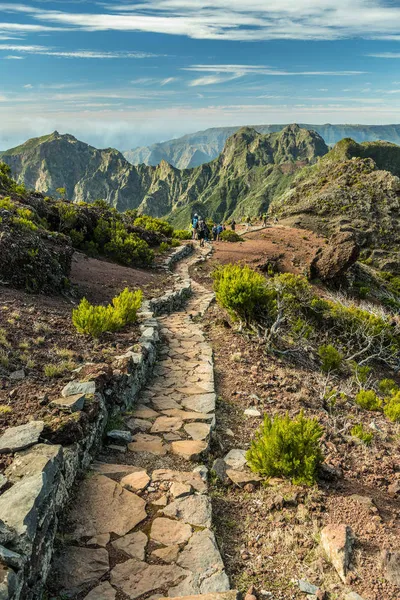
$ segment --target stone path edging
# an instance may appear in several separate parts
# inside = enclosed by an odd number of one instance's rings
[[[150,308],[157,314],[175,310],[183,304],[191,292],[190,281],[186,281],[161,298],[145,303],[139,315],[141,335],[139,343],[129,348],[126,353],[115,358],[111,372],[104,366],[98,366],[91,371],[90,365],[84,381],[72,381],[64,389],[58,406],[78,414],[83,407],[90,405],[91,419],[83,439],[70,446],[38,444],[40,432],[32,441],[21,446],[21,434],[16,432],[18,439],[13,462],[6,472],[9,488],[0,495],[0,600],[36,600],[40,595],[48,574],[58,520],[58,515],[68,501],[71,488],[79,472],[87,469],[102,441],[109,413],[116,408],[126,410],[135,403],[139,393],[152,371],[156,358],[156,349],[159,339],[159,324]],[[168,259],[171,266],[194,250],[191,246],[182,246]],[[41,431],[44,424],[34,422],[33,427]]]

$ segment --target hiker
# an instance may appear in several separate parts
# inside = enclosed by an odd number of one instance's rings
[[[213,241],[216,241],[217,239],[218,232],[217,229],[217,225],[218,224],[214,223],[212,229],[212,233]]]
[[[231,223],[231,227],[232,231],[235,231],[236,225],[236,223],[234,219],[232,219]]]
[[[248,231],[250,227],[251,223],[251,219],[250,216],[247,216],[246,219],[246,231]]]
[[[204,237],[205,242],[207,242],[207,244],[210,240],[210,229],[207,223],[208,222],[205,222],[204,233],[205,234]]]
[[[262,223],[265,228],[267,225],[268,218],[267,213],[264,213],[263,216]]]
[[[218,224],[217,229],[217,240],[220,241],[220,236],[224,229],[223,228],[222,224]]]
[[[205,223],[203,219],[201,219],[198,223],[198,239],[200,242],[200,247],[204,247],[205,233],[206,224]]]
[[[198,232],[199,218],[197,214],[195,214],[192,220],[192,238],[193,240],[197,239]]]

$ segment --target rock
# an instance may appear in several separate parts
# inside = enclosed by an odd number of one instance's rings
[[[117,591],[112,587],[108,581],[104,581],[96,587],[86,596],[85,596],[83,600],[115,600]]]
[[[37,443],[44,428],[44,421],[32,421],[23,425],[8,428],[0,437],[0,453],[17,452],[25,449]]]
[[[328,245],[318,249],[310,264],[309,270],[311,279],[317,278],[326,281],[334,279],[341,276],[358,260],[360,249],[351,232],[340,232],[333,235],[329,241]]]
[[[212,420],[213,416],[212,414],[200,413],[192,411],[188,411],[176,409],[168,409],[163,411],[164,415],[178,417],[184,421],[208,421]]]
[[[157,549],[152,552],[152,556],[160,559],[169,564],[176,561],[179,553],[180,547],[177,545],[173,545],[163,548]]]
[[[95,461],[91,467],[95,472],[111,476],[123,475],[134,472],[139,472],[144,470],[141,468],[126,464],[102,463],[104,462]]]
[[[85,400],[85,394],[76,394],[74,395],[65,397],[61,397],[56,400],[51,401],[50,405],[61,410],[69,412],[75,412],[80,411],[84,408]]]
[[[132,418],[128,420],[126,424],[129,429],[133,432],[141,431],[144,432],[148,432],[151,430],[152,426],[152,422],[144,419],[136,418]]]
[[[87,395],[93,395],[96,390],[96,385],[94,381],[80,382],[76,381],[72,381],[67,384],[63,389],[61,393],[63,397],[73,396],[78,394]]]
[[[208,489],[206,483],[207,479],[204,481],[200,473],[197,471],[198,467],[193,472],[175,471],[168,469],[160,469],[153,471],[152,476],[152,481],[155,482],[177,482],[186,484],[192,486],[196,491],[200,492],[204,492]]]
[[[202,600],[238,600],[239,596],[238,592],[235,590],[231,590],[233,591],[217,592],[203,593],[201,599]],[[197,594],[195,595],[189,595],[182,597],[183,596],[172,598],[174,597],[162,598],[158,600],[199,600]]]
[[[0,474],[0,492],[7,486],[8,482],[8,480],[6,476],[2,474]]]
[[[175,441],[171,443],[171,450],[173,454],[176,454],[187,460],[195,460],[199,459],[201,455],[204,451],[208,449],[208,445],[206,442],[199,440],[185,440],[183,441]]]
[[[4,564],[12,568],[20,569],[23,563],[23,559],[21,555],[8,549],[1,545],[0,546],[0,561]]]
[[[86,536],[92,537],[101,533],[114,533],[120,536],[125,535],[139,523],[146,518],[145,501],[135,494],[124,489],[121,485],[102,475],[95,475],[84,480],[80,486],[70,513],[70,520],[74,533],[78,538]]]
[[[354,494],[349,497],[349,498],[361,505],[365,507],[368,511],[375,514],[378,513],[378,510],[374,503],[373,499],[367,496],[357,495],[359,494]]]
[[[181,435],[178,433],[165,433],[167,434],[163,434],[163,438],[168,442],[174,441],[178,441],[182,439]]]
[[[385,579],[394,585],[400,586],[400,552],[392,552],[387,550],[382,552],[381,557],[381,562],[384,575]]]
[[[191,395],[187,396],[182,399],[182,404],[186,409],[200,413],[209,413],[215,411],[216,401],[216,393],[205,393],[207,394]]]
[[[23,369],[12,372],[9,376],[10,380],[15,381],[20,381],[24,379],[25,379],[25,373]]]
[[[318,589],[318,586],[316,586],[304,580],[298,580],[298,582],[299,590],[304,593],[312,595],[315,595]]]
[[[400,493],[400,481],[398,480],[399,481],[395,481],[388,486],[388,494],[393,498],[399,495]]]
[[[161,416],[156,419],[151,429],[151,433],[169,433],[177,431],[182,428],[183,422],[179,417],[173,417]]]
[[[86,545],[96,545],[105,548],[110,541],[110,535],[111,534],[108,533],[104,534],[100,534],[96,536],[95,536],[88,541]]]
[[[227,477],[234,483],[240,487],[242,487],[248,484],[255,484],[261,481],[261,477],[256,474],[252,473],[249,471],[237,471],[229,468],[226,472]]]
[[[136,492],[142,491],[148,486],[150,482],[150,478],[145,471],[141,471],[124,476],[121,480],[120,484],[125,488],[131,491]]]
[[[139,560],[145,560],[145,549],[147,545],[148,539],[146,535],[143,532],[139,531],[124,536],[112,542],[112,546],[117,550],[123,551],[127,555],[132,558],[136,558]]]
[[[246,451],[242,449],[231,449],[228,453],[223,459],[226,464],[228,468],[239,471],[243,469],[246,464]]]
[[[192,495],[178,499],[168,505],[162,512],[164,516],[176,518],[184,522],[197,527],[211,527],[212,519],[212,515],[211,502],[209,497],[205,495]]]
[[[127,444],[129,444],[133,440],[131,432],[122,430],[112,430],[107,433],[107,437],[114,441],[118,443]]]
[[[352,591],[345,595],[345,600],[365,600],[360,595],[355,592]]]
[[[331,524],[323,528],[321,532],[321,545],[328,559],[332,564],[338,573],[343,582],[346,583],[346,576],[350,568],[351,555],[355,539],[351,529],[348,525],[342,524]]]
[[[203,574],[208,573],[211,575],[215,573],[224,571],[224,567],[220,553],[217,546],[214,534],[209,529],[195,532],[185,547],[181,552],[176,563],[182,567],[191,571],[195,574]]]
[[[133,442],[128,445],[128,450],[132,452],[146,452],[152,454],[163,456],[167,454],[168,448],[167,446],[160,437],[141,433],[133,436]]]
[[[151,539],[166,546],[180,544],[187,542],[191,536],[192,532],[192,528],[188,524],[161,517],[157,517],[153,522],[151,527],[150,536]]]
[[[320,465],[319,469],[318,474],[320,478],[326,481],[333,481],[342,477],[342,471],[339,469],[325,462]]]
[[[211,426],[209,424],[198,422],[190,423],[184,425],[184,429],[189,436],[194,440],[204,440],[208,438],[210,434],[211,430]]]
[[[246,416],[255,417],[261,417],[261,413],[257,408],[251,407],[244,411],[244,413]]]
[[[72,595],[76,594],[95,583],[109,571],[109,558],[106,549],[93,549],[69,546],[65,546],[54,555],[52,567],[51,579],[57,587],[58,594]]]
[[[17,590],[17,578],[15,572],[11,569],[4,565],[0,564],[0,600],[8,600],[15,597],[15,594]]]
[[[163,507],[167,506],[168,502],[167,496],[165,494],[160,497],[152,500],[151,503],[152,504],[156,506]]]
[[[150,408],[145,405],[141,404],[143,405],[138,405],[136,409],[133,414],[134,419],[151,419],[160,416],[159,413]]]
[[[119,452],[125,454],[127,451],[127,447],[125,446],[115,444],[111,444],[107,446],[107,450],[108,449],[112,451]]]
[[[226,483],[228,479],[227,474],[227,466],[225,462],[222,458],[218,458],[213,461],[212,469],[215,473],[217,479],[223,483]]]
[[[192,488],[190,485],[182,483],[176,482],[175,482],[171,484],[170,492],[175,499],[180,498],[191,494],[192,492]]]
[[[230,589],[230,585],[228,577],[224,571],[219,571],[206,578],[201,582],[200,587],[200,591],[201,595],[215,592],[216,593],[226,591]]]
[[[119,589],[132,600],[156,590],[161,589],[168,589],[179,582],[185,576],[189,576],[191,572],[188,572],[176,565],[149,565],[148,564],[132,559],[123,563],[117,564],[111,572],[110,577],[111,584]]]
[[[196,466],[193,470],[193,473],[199,474],[202,480],[206,485],[208,481],[208,469],[204,464]],[[206,488],[207,490],[207,485]]]

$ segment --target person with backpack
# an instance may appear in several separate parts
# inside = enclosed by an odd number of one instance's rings
[[[246,231],[248,231],[250,227],[251,223],[251,219],[250,216],[247,216],[246,219]]]
[[[195,214],[192,220],[192,238],[193,240],[197,239],[198,235],[198,232],[199,218],[197,214]]]
[[[219,224],[217,228],[217,240],[220,241],[220,236],[224,229],[222,224]]]
[[[262,219],[262,223],[265,228],[267,225],[268,218],[267,213],[264,213]]]
[[[200,219],[198,223],[198,239],[200,242],[200,247],[204,247],[204,243],[206,230],[206,225],[203,219]]]
[[[235,231],[236,225],[236,223],[234,219],[232,219],[231,223],[231,227],[232,231]]]

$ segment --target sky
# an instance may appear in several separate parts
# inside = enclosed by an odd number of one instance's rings
[[[299,122],[308,123],[354,123],[377,124],[400,123],[400,0],[185,0],[32,0],[5,2],[0,1],[0,149],[10,148],[30,138],[57,130],[99,147],[114,147],[124,150],[168,139],[209,127]]]

